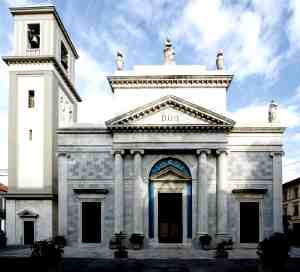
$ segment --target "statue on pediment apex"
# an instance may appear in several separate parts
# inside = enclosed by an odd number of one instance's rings
[[[174,48],[173,49],[172,44],[169,38],[167,38],[165,42],[164,51],[164,64],[169,65],[175,64],[175,53],[176,55]]]
[[[278,104],[273,100],[272,100],[269,105],[268,118],[269,123],[275,123],[279,122],[278,115]]]
[[[124,68],[124,59],[123,54],[119,49],[117,52],[116,62],[117,70],[123,70]]]

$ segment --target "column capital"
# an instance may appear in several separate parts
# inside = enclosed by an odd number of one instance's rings
[[[111,153],[112,155],[121,154],[119,155],[124,155],[125,154],[125,150],[121,149],[117,150],[112,150]]]
[[[142,149],[132,149],[131,151],[130,149],[130,154],[133,155],[137,153],[142,154],[140,155],[144,155],[144,150]]]
[[[196,154],[199,155],[202,153],[205,153],[207,155],[211,154],[211,150],[210,149],[202,148],[203,149],[198,149],[196,150]]]
[[[219,155],[223,153],[225,153],[227,156],[229,154],[229,150],[226,148],[220,148],[216,150],[216,154]]]
[[[280,156],[284,156],[285,155],[284,151],[275,151],[270,153],[270,157]]]

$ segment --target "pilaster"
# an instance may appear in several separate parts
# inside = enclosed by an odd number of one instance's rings
[[[57,154],[58,176],[58,231],[59,235],[64,236],[67,240],[67,224],[68,224],[67,220],[68,216],[67,211],[68,211],[67,206],[67,174],[67,168],[68,160],[70,157],[70,155],[66,153],[59,153]]]
[[[283,232],[282,211],[282,157],[285,153],[281,151],[278,152],[273,152],[269,155],[273,158],[273,232]]]
[[[142,172],[142,156],[145,152],[142,150],[131,150],[131,152],[130,152],[134,157],[134,212],[134,227],[133,232],[136,233],[143,234],[143,219],[144,215],[143,202],[145,191]]]
[[[210,153],[210,149],[198,149],[196,151],[198,163],[197,165],[198,169],[197,168],[198,178],[198,184],[197,189],[198,187],[197,198],[197,233],[199,236],[203,235],[208,234],[208,184],[207,161],[207,157]]]
[[[118,233],[122,231],[124,231],[124,199],[123,168],[123,160],[124,150],[115,150],[112,152],[114,156],[114,222],[114,233]]]
[[[228,150],[226,149],[219,149],[216,151],[217,157],[217,210],[216,212],[217,216],[216,220],[217,224],[217,232],[216,234],[218,238],[223,239],[221,238],[226,238],[228,235],[228,226],[227,209],[228,211],[227,204],[227,185],[228,187],[227,180],[227,160]]]

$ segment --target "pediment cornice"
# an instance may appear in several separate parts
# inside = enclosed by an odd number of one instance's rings
[[[168,166],[157,173],[151,176],[150,175],[150,180],[153,181],[166,181],[183,182],[187,182],[191,180],[192,179],[188,176],[186,176],[182,173],[178,171],[175,167],[169,166]]]
[[[136,130],[134,131],[155,130],[168,131],[201,130],[228,131],[232,129],[235,123],[233,120],[202,107],[189,102],[175,96],[169,95],[126,113],[107,121],[106,125],[110,130],[119,131],[123,131]],[[195,123],[161,124],[153,124],[141,123],[137,124],[136,122],[167,108],[171,108],[179,112],[187,115],[195,119]],[[200,120],[206,122],[197,122]]]
[[[141,75],[127,76],[115,76],[109,76],[108,79],[114,93],[114,89],[147,88],[224,88],[228,88],[233,78],[233,75],[160,75],[162,76],[157,75],[139,76]]]

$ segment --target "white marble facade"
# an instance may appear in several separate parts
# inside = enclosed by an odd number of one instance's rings
[[[182,245],[197,246],[197,237],[207,234],[211,235],[214,242],[231,238],[237,247],[250,244],[244,243],[240,233],[241,203],[257,203],[258,211],[258,241],[268,236],[273,232],[282,230],[280,200],[282,142],[281,137],[284,130],[278,123],[252,124],[240,125],[224,115],[224,107],[219,108],[221,112],[212,111],[214,106],[209,107],[191,102],[200,100],[202,88],[213,93],[219,89],[226,91],[229,87],[232,76],[220,71],[215,71],[222,84],[218,85],[216,81],[210,83],[210,77],[214,72],[208,72],[209,76],[202,71],[198,77],[188,75],[188,66],[178,67],[178,71],[184,71],[184,81],[179,74],[169,76],[167,66],[143,67],[145,73],[118,71],[108,78],[115,95],[122,92],[122,97],[129,96],[132,103],[136,103],[135,108],[127,111],[106,122],[105,126],[75,124],[58,130],[58,150],[69,155],[64,164],[65,174],[60,183],[66,184],[67,204],[65,208],[68,215],[62,226],[70,242],[80,245],[81,219],[75,187],[88,190],[105,189],[109,192],[99,200],[103,205],[104,220],[102,223],[104,236],[101,243],[106,247],[113,233],[124,231],[129,235],[133,233],[140,233],[145,236],[146,246],[157,246],[161,244],[159,236],[159,193],[178,193],[182,195],[181,221],[182,225]],[[162,95],[148,103],[143,103],[132,96],[131,90],[144,94],[154,91]],[[178,84],[183,91],[194,91],[196,99],[191,96],[189,100],[176,96]],[[168,160],[179,162],[186,166],[190,174],[185,176],[180,169],[167,164]],[[156,174],[151,174],[156,165],[163,161],[164,165]],[[215,85],[210,90],[209,84]],[[209,103],[215,103],[212,98]],[[172,66],[171,71],[177,69]]]
[[[282,145],[282,136],[284,129],[277,121],[277,107],[272,107],[269,122],[240,124],[227,117],[226,98],[233,76],[225,71],[223,53],[218,53],[215,70],[209,71],[202,65],[176,65],[174,49],[169,39],[164,48],[165,60],[163,65],[145,66],[140,65],[129,71],[124,70],[123,54],[119,52],[117,56],[117,71],[108,78],[114,97],[115,117],[106,121],[104,125],[76,123],[77,105],[80,99],[73,86],[74,68],[67,72],[61,66],[55,52],[49,51],[48,55],[55,54],[43,64],[45,57],[21,55],[3,58],[11,66],[10,109],[12,113],[17,110],[17,77],[39,73],[45,81],[45,100],[35,108],[41,111],[32,114],[45,114],[50,127],[40,126],[45,136],[39,143],[49,154],[41,160],[41,188],[22,189],[18,184],[22,178],[14,174],[14,157],[23,157],[14,148],[19,124],[13,122],[10,128],[9,186],[10,190],[7,201],[7,227],[9,244],[22,244],[24,240],[23,221],[29,218],[34,222],[34,239],[41,239],[57,234],[64,235],[70,245],[89,244],[90,238],[85,237],[86,204],[98,203],[95,224],[100,236],[95,238],[101,246],[107,247],[112,234],[122,231],[128,234],[136,233],[145,235],[145,246],[160,246],[166,239],[189,246],[196,246],[200,235],[210,234],[215,242],[231,238],[237,247],[248,243],[243,227],[247,219],[244,208],[248,209],[253,207],[257,214],[254,236],[249,241],[260,240],[276,231],[282,231],[281,191]],[[61,30],[60,35],[72,54],[72,65],[78,55],[63,26],[54,7],[11,9],[14,16],[28,14],[19,23],[25,29],[28,20],[46,11],[53,16],[46,23]],[[175,228],[166,218],[161,220],[164,204],[177,219]],[[56,47],[62,42],[54,40],[57,36],[47,38],[54,41]],[[39,66],[44,64],[47,71],[41,74]],[[30,175],[39,170],[27,168]],[[172,200],[176,205],[168,207]],[[29,88],[42,89],[37,85]],[[15,122],[13,113],[10,120]],[[172,238],[171,231],[177,232]]]

